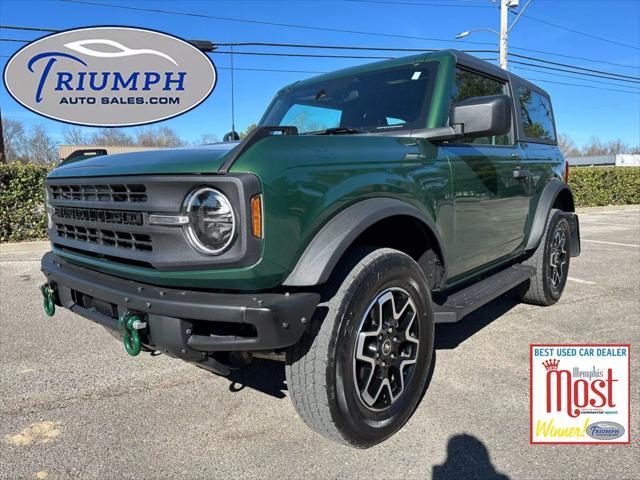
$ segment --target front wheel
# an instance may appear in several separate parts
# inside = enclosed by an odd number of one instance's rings
[[[297,412],[308,425],[322,435],[355,447],[367,448],[384,440],[397,431],[410,418],[423,393],[432,357],[434,332],[434,325],[427,282],[421,269],[412,258],[396,250],[378,249],[353,252],[326,288],[325,301],[319,305],[313,320],[302,340],[288,351],[286,371],[289,392]]]

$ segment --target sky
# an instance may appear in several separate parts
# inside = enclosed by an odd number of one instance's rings
[[[497,35],[479,30],[461,40],[454,40],[457,33],[472,29],[499,29],[499,7],[490,0],[288,0],[150,1],[87,0],[96,3],[197,14],[193,16],[133,10],[57,0],[0,0],[0,24],[56,29],[64,29],[94,25],[120,25],[153,28],[187,39],[202,39],[214,42],[260,42],[415,48],[497,49]],[[534,0],[509,34],[509,52],[536,57],[577,66],[636,77],[640,77],[640,0]],[[618,138],[631,145],[640,145],[640,84],[589,77],[578,78],[565,72],[523,70],[529,66],[510,64],[510,70],[540,85],[551,94],[558,132],[570,135],[579,146],[595,135],[606,141]],[[371,59],[317,58],[244,55],[238,54],[234,56],[235,123],[238,132],[259,120],[275,93],[284,86],[316,74],[300,72],[324,72],[375,61]],[[172,127],[187,141],[196,142],[205,134],[221,137],[231,129],[231,88],[230,55],[214,52],[211,56],[218,70],[218,82],[212,95],[200,106],[182,116],[157,124]],[[28,127],[43,124],[55,141],[61,142],[68,125],[36,115],[15,102],[2,84],[0,88],[0,110],[4,117],[19,120]],[[340,55],[403,56],[402,52],[366,52],[263,47],[235,47],[235,52],[327,53]],[[10,56],[24,44],[0,40],[0,63],[3,69]],[[45,33],[16,31],[1,29],[1,39],[37,39]],[[308,28],[247,22],[245,20],[312,27]],[[245,70],[241,69],[286,70],[290,72]],[[205,18],[205,15],[228,17],[224,19]],[[497,54],[477,54],[485,59]]]

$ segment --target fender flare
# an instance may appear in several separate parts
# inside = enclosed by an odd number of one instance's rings
[[[541,194],[538,202],[534,219],[533,219],[528,241],[525,250],[530,251],[536,249],[544,233],[549,214],[556,200],[562,192],[567,191],[571,201],[571,212],[575,211],[572,191],[568,185],[554,178],[546,185]]]
[[[435,237],[439,251],[443,253],[442,242],[433,220],[417,208],[400,200],[388,197],[380,197],[363,200],[350,206],[340,212],[328,221],[313,238],[284,282],[283,286],[311,286],[321,284],[327,281],[337,263],[356,238],[368,228],[379,221],[397,215],[409,216],[419,220],[428,228]]]

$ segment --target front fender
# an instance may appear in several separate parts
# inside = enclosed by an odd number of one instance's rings
[[[290,274],[283,283],[287,286],[309,286],[316,285],[326,282],[339,260],[356,238],[368,228],[377,222],[386,218],[399,215],[409,216],[417,219],[424,223],[434,235],[440,251],[443,251],[441,239],[433,221],[416,207],[397,199],[386,197],[379,197],[361,201],[344,209],[323,226],[307,247]]]

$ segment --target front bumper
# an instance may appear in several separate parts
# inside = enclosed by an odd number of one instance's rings
[[[237,351],[274,351],[290,346],[298,342],[306,328],[320,299],[320,295],[315,293],[264,293],[249,294],[221,293],[165,288],[136,282],[93,271],[70,263],[50,251],[42,257],[41,266],[43,272],[56,292],[56,304],[115,331],[119,331],[118,317],[126,313],[136,313],[145,319],[148,327],[142,332],[143,344],[187,361],[199,362],[210,353]]]

